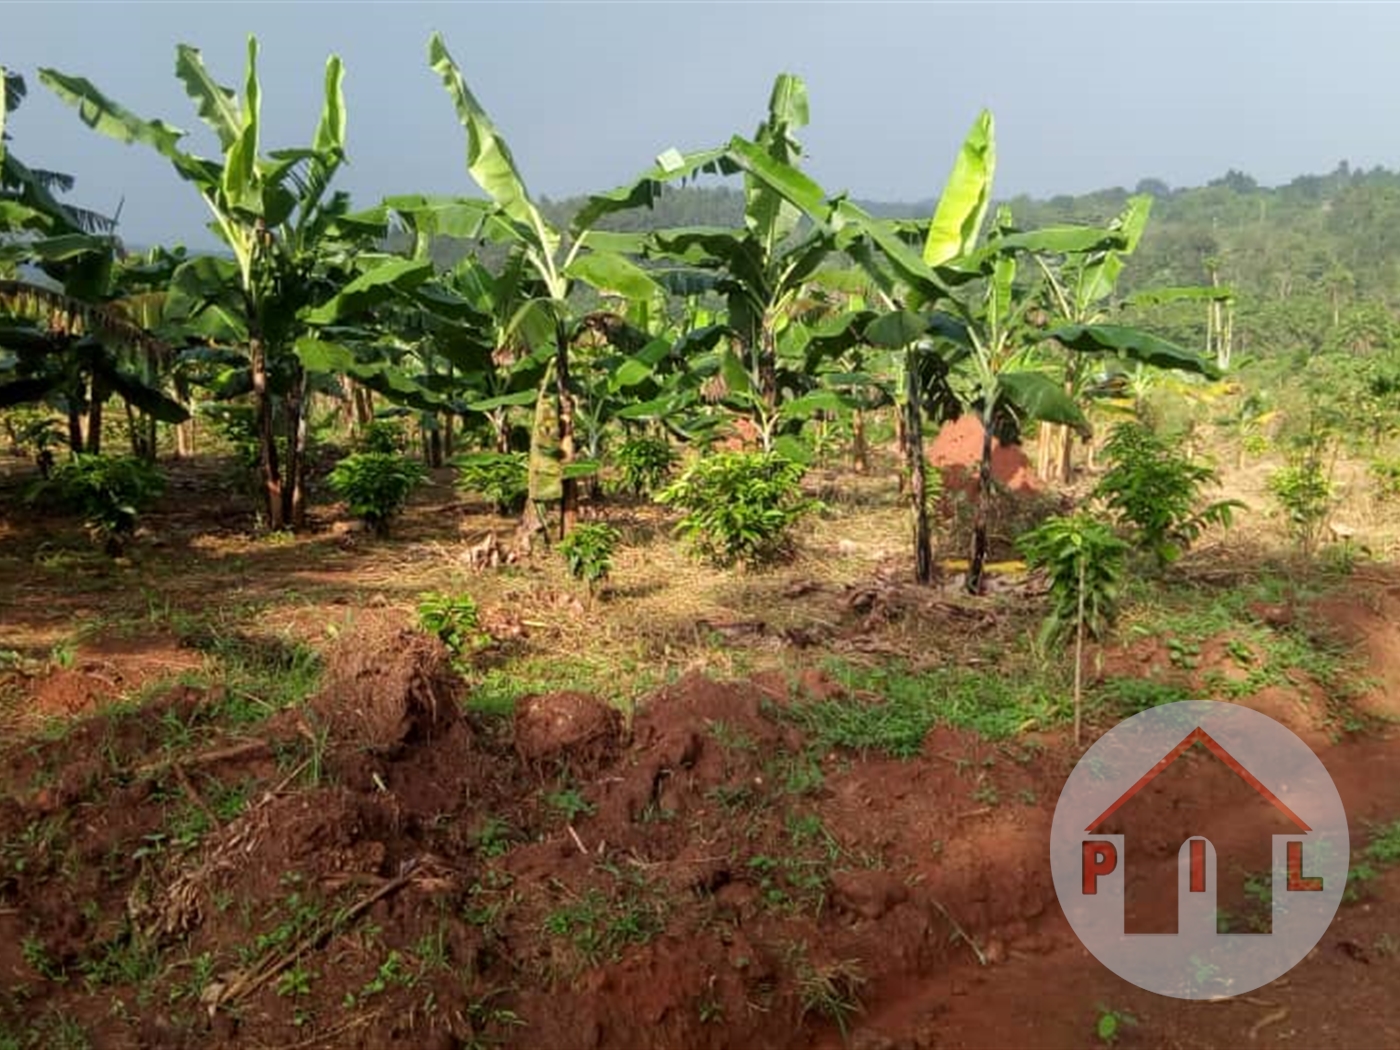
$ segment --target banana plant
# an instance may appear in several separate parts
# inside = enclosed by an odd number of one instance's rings
[[[323,108],[310,146],[263,152],[257,39],[249,36],[243,93],[217,83],[204,64],[199,50],[184,43],[177,46],[175,70],[199,117],[217,136],[222,159],[205,159],[180,147],[186,133],[159,120],[143,119],[109,98],[86,79],[42,68],[39,78],[91,128],[126,144],[139,143],[158,151],[197,192],[212,216],[211,228],[233,254],[231,261],[210,257],[191,260],[174,278],[175,290],[191,304],[190,319],[236,341],[246,355],[258,430],[259,460],[267,524],[274,529],[302,525],[305,512],[306,415],[311,377],[293,349],[315,324],[333,323],[348,304],[397,280],[425,280],[428,274],[389,270],[378,275],[353,274],[347,263],[360,230],[348,219],[345,197],[329,189],[344,160],[345,111],[342,62],[333,54],[325,65]],[[280,443],[276,431],[279,420],[286,436]]]
[[[1121,244],[1106,238],[1103,244],[1055,257],[1048,252],[1033,254],[1032,259],[1043,280],[1049,312],[1057,322],[1069,324],[1098,324],[1106,322],[1117,305],[1112,298],[1125,264],[1137,247],[1148,220],[1153,198],[1144,194],[1129,199],[1122,213],[1109,224],[1104,233],[1121,235]],[[1037,474],[1044,480],[1067,484],[1071,477],[1070,427],[1048,422],[1039,428]],[[1052,344],[1044,346],[1069,395],[1080,403],[1085,402],[1092,380],[1083,355],[1064,352]]]
[[[760,176],[746,171],[744,225],[739,229],[700,227],[657,231],[646,241],[646,256],[716,275],[715,290],[726,297],[730,348],[719,372],[729,400],[750,415],[766,448],[772,448],[780,421],[804,417],[781,408],[780,401],[803,394],[805,351],[810,333],[799,320],[804,287],[833,253],[833,238],[826,226],[808,223],[804,230],[802,210]],[[803,152],[795,134],[810,119],[806,84],[796,75],[782,74],[775,79],[766,116],[748,146],[779,167],[795,170]],[[784,360],[794,364],[785,375],[779,369]]]
[[[578,335],[580,320],[569,297],[577,284],[663,308],[663,288],[624,253],[637,245],[637,238],[594,230],[597,221],[617,211],[651,204],[663,185],[720,165],[722,151],[683,157],[672,149],[661,156],[653,168],[632,184],[590,198],[565,232],[548,222],[530,194],[506,142],[480,102],[475,98],[440,35],[433,33],[428,46],[429,64],[442,82],[467,136],[466,169],[486,199],[407,197],[388,198],[384,204],[414,235],[416,257],[424,258],[433,238],[446,235],[505,246],[526,272],[519,303],[506,326],[506,336],[519,339],[533,351],[548,347],[552,355],[549,372],[537,398],[531,464],[531,492],[534,503],[557,502],[560,508],[559,535],[566,534],[576,517],[578,502],[575,424],[575,385],[570,350]]]
[[[729,145],[733,158],[833,233],[836,245],[869,271],[892,315],[875,333],[883,346],[904,345],[912,356],[905,375],[915,382],[923,373],[916,360],[924,352],[940,354],[954,379],[949,385],[964,410],[975,411],[984,429],[968,581],[968,591],[980,594],[987,551],[986,500],[991,488],[991,459],[994,433],[1031,420],[1064,424],[1086,433],[1089,425],[1075,401],[1040,366],[1035,345],[1053,340],[1070,352],[1112,355],[1166,368],[1214,375],[1214,366],[1198,355],[1141,330],[1117,325],[1072,323],[1050,327],[1035,323],[1032,311],[1040,293],[1018,275],[1018,259],[1025,255],[1094,251],[1124,244],[1123,232],[1071,226],[1023,233],[1015,229],[1007,212],[1001,209],[984,243],[982,233],[990,205],[996,154],[993,115],[983,110],[965,138],[918,251],[910,244],[910,228],[876,220],[844,197],[829,198],[804,174],[767,156],[736,137]],[[920,405],[924,396],[910,386],[909,401]]]
[[[113,234],[116,222],[58,197],[73,187],[72,176],[26,167],[9,147],[7,118],[27,95],[25,81],[17,75],[0,67],[0,296],[0,408],[45,401],[64,409],[68,417],[70,446],[73,452],[100,450],[103,406],[114,394],[122,397],[130,415],[134,407],[149,419],[181,420],[184,411],[164,395],[152,378],[170,355],[125,284],[135,268],[119,264],[120,246]],[[22,278],[21,265],[39,268],[49,280],[41,284]]]

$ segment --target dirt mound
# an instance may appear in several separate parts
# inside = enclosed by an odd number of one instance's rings
[[[576,692],[562,692],[553,694],[525,696],[518,701],[514,721],[514,739],[516,750],[523,762],[539,772],[549,769],[577,774],[594,772],[615,755],[621,738],[622,719],[619,711],[593,696]]]
[[[166,633],[122,638],[103,638],[82,643],[70,655],[68,665],[51,667],[27,675],[17,670],[0,674],[0,687],[7,685],[22,690],[28,697],[24,713],[27,718],[82,715],[96,710],[115,697],[137,690],[148,682],[200,667],[201,656],[181,647],[178,639]]]
[[[376,754],[394,754],[411,744],[426,740],[453,724],[459,717],[456,699],[459,679],[451,672],[449,651],[438,639],[400,626],[389,620],[371,619],[341,634],[327,654],[324,684],[310,706],[338,741],[355,742]]]
[[[961,491],[970,495],[975,491],[982,456],[984,431],[980,420],[973,414],[964,414],[956,420],[944,424],[927,451],[928,462],[941,469],[945,491]],[[1012,492],[1032,492],[1038,488],[1031,464],[1019,446],[1007,446],[993,439],[992,474],[995,481]]]
[[[1360,706],[1369,713],[1386,718],[1400,717],[1400,576],[1394,581],[1363,595],[1361,600],[1354,594],[1325,599],[1314,604],[1302,613],[1307,625],[1313,631],[1327,634],[1360,650],[1379,686],[1362,698]]]

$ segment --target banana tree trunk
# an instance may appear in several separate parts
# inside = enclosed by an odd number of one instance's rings
[[[90,454],[101,454],[104,391],[99,389],[99,382],[95,377],[91,384],[90,395],[88,403],[85,430],[85,451]]]
[[[983,446],[979,469],[974,515],[973,546],[966,583],[967,592],[974,595],[982,594],[984,569],[988,550],[987,527],[987,500],[991,489],[992,477],[993,429],[991,412],[985,412],[982,418],[983,432]]]
[[[130,402],[123,399],[124,408],[128,424],[129,438],[133,457],[140,459],[146,459],[143,445],[144,437],[144,429],[136,415]]]
[[[906,457],[907,463],[908,450],[907,413],[903,406],[898,406],[895,413],[895,432],[896,446]],[[898,494],[901,498],[907,494],[909,478],[907,470],[900,473],[898,485]]]
[[[305,489],[305,466],[308,429],[307,421],[308,409],[308,389],[309,377],[305,370],[298,367],[291,386],[291,393],[287,400],[288,432],[287,442],[288,456],[284,494],[286,504],[284,520],[292,529],[304,527],[306,506]]]
[[[575,461],[574,405],[569,378],[569,337],[564,325],[560,322],[556,327],[556,402],[561,470],[566,473],[561,482],[562,492],[560,511],[559,538],[563,539],[573,527],[577,519],[579,498],[577,479],[567,476],[568,467]]]
[[[776,373],[776,336],[770,327],[765,324],[760,332],[758,370],[760,393],[770,415],[776,410],[778,397]]]
[[[863,474],[869,472],[869,452],[867,440],[864,413],[858,409],[853,412],[852,423],[852,457],[853,469],[858,473]]]
[[[174,388],[177,400],[189,413],[189,418],[182,423],[176,425],[176,454],[178,458],[192,457],[195,453],[195,416],[188,383],[183,375],[177,374],[174,379]]]
[[[82,453],[84,448],[82,412],[78,401],[70,397],[68,401],[67,415],[69,447],[72,454],[76,455]]]
[[[922,427],[922,395],[920,386],[919,351],[912,346],[906,350],[906,450],[914,526],[916,582],[927,585],[932,579],[932,551],[927,502],[927,468],[924,453]]]
[[[263,487],[268,528],[275,531],[283,529],[286,524],[286,512],[272,409],[271,395],[269,391],[265,345],[260,335],[252,335],[249,340],[251,377],[255,403],[255,414],[259,445],[259,464]]]
[[[503,409],[497,409],[489,415],[494,428],[496,452],[500,454],[506,454],[510,452],[510,429],[508,413]]]
[[[443,466],[443,441],[441,429],[437,424],[436,416],[433,420],[434,426],[428,431],[428,462],[430,467],[435,469]]]

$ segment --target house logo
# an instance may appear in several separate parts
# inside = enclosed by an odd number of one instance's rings
[[[1346,814],[1330,776],[1311,748],[1277,720],[1234,703],[1193,701],[1152,708],[1119,724],[1088,750],[1067,781],[1056,807],[1051,836],[1051,865],[1056,892],[1072,928],[1092,954],[1121,977],[1156,993],[1186,999],[1212,999],[1242,994],[1278,978],[1304,958],[1326,931],[1342,898],[1348,874],[1349,844]]]

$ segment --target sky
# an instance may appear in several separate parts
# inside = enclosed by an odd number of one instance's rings
[[[211,246],[202,204],[162,158],[146,147],[121,145],[89,130],[36,79],[39,66],[83,76],[129,109],[191,132],[185,146],[208,155],[216,149],[173,73],[176,43],[196,45],[221,83],[241,85],[247,34],[259,37],[266,149],[308,144],[319,114],[324,62],[334,52],[346,63],[349,165],[337,182],[363,207],[395,193],[471,193],[463,130],[425,55],[428,37],[436,29],[510,145],[532,193],[559,197],[620,186],[670,147],[697,150],[752,131],[763,117],[774,76],[791,71],[808,82],[813,123],[802,133],[807,169],[826,189],[868,199],[909,201],[935,197],[969,126],[983,106],[995,114],[998,152],[997,196],[1071,194],[1158,177],[1175,186],[1199,185],[1236,167],[1268,185],[1334,169],[1343,158],[1354,167],[1400,167],[1400,77],[1393,73],[1400,5],[1324,3],[953,3],[563,2],[455,3],[301,2],[0,2],[0,63],[26,76],[30,97],[10,119],[11,147],[26,163],[76,174],[75,203],[110,213],[121,203],[121,232],[128,242]]]

